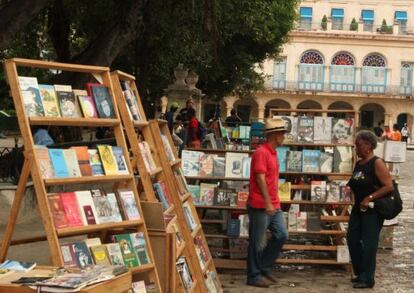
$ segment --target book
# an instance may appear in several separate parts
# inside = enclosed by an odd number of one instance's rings
[[[166,154],[169,161],[174,161],[176,159],[172,148],[168,139],[165,135],[161,133],[161,137]]]
[[[227,195],[229,198],[230,202],[230,206],[235,207],[237,207],[238,195],[238,193],[234,190],[227,190]]]
[[[238,237],[240,233],[240,220],[238,219],[232,219],[230,216],[227,223],[227,236],[234,237]]]
[[[250,178],[250,171],[251,161],[251,157],[246,157],[242,159],[242,177],[245,178]]]
[[[69,226],[62,200],[59,194],[53,194],[48,196],[48,199],[50,211],[52,215],[55,227],[57,229],[65,228]]]
[[[65,162],[66,162],[67,169],[69,173],[69,177],[78,177],[82,176],[77,157],[76,152],[74,149],[67,149],[63,150]]]
[[[154,190],[157,197],[160,203],[161,201],[163,208],[164,211],[168,209],[170,206],[170,204],[166,197],[166,196],[164,193],[163,187],[162,187],[160,182],[157,182],[153,184]]]
[[[289,229],[288,225],[289,217],[289,213],[284,211],[283,212],[283,219],[284,225],[287,231]]]
[[[209,176],[207,177],[213,176],[213,165],[214,157],[217,157],[217,155],[207,154],[202,154],[200,157],[200,169],[198,177],[199,176]]]
[[[98,265],[109,265],[111,264],[107,253],[106,246],[104,245],[99,245],[97,246],[93,246],[90,248],[93,259],[95,264]]]
[[[326,202],[333,203],[341,202],[340,201],[341,197],[340,190],[340,186],[339,184],[334,182],[331,182],[327,184],[327,198]]]
[[[38,86],[43,108],[44,110],[44,115],[47,117],[61,117],[59,109],[58,102],[54,86],[50,85],[43,84],[39,84]]]
[[[298,216],[300,212],[300,206],[297,204],[292,204],[289,209],[288,216],[288,230],[291,231],[297,231],[298,223]]]
[[[96,109],[95,103],[92,97],[87,95],[79,95],[78,98],[79,103],[84,117],[87,118],[98,118],[98,113]]]
[[[112,146],[112,152],[114,157],[117,164],[118,174],[129,174],[129,173],[125,159],[122,148],[117,146]]]
[[[130,234],[132,244],[134,248],[138,258],[140,265],[144,265],[150,263],[150,261],[148,253],[145,239],[144,234],[143,232],[136,232],[138,233],[134,233]]]
[[[279,166],[279,172],[286,172],[287,153],[290,149],[290,148],[285,146],[281,146],[276,148],[277,154],[277,158]]]
[[[313,143],[314,139],[314,121],[312,117],[299,117],[298,120],[298,125],[297,129],[298,137],[298,142],[301,143]]]
[[[190,292],[191,289],[193,285],[193,279],[190,271],[185,256],[180,256],[182,257],[179,257],[176,263],[177,270],[179,274],[181,281],[183,285],[185,293],[186,292]]]
[[[68,268],[76,267],[78,266],[76,257],[74,252],[72,243],[67,243],[65,244],[60,244],[60,248],[62,255],[64,263],[64,267],[70,267]]]
[[[18,76],[20,90],[22,97],[25,110],[27,116],[32,117],[40,116],[44,116],[44,111],[40,94],[37,78],[35,77],[30,77]]]
[[[28,272],[35,268],[36,267],[36,263],[34,262],[26,262],[14,260],[5,260],[4,262],[0,264],[0,269],[16,271],[17,272]]]
[[[278,187],[278,196],[281,202],[282,201],[290,201],[291,199],[291,182],[280,182],[279,180]]]
[[[319,160],[320,172],[325,173],[332,173],[333,169],[333,154],[329,152],[321,152],[320,155]]]
[[[134,102],[135,97],[133,95],[131,90],[129,89],[127,89],[122,91],[127,105],[127,108],[129,112],[131,118],[136,121],[141,120],[138,108]]]
[[[107,197],[103,191],[99,189],[92,189],[91,192],[92,199],[95,207],[96,213],[96,217],[98,220],[100,224],[114,222],[113,216],[112,214],[111,205],[108,200]]]
[[[184,150],[183,149],[181,159],[182,157],[182,165],[184,176],[198,176],[200,172],[200,157],[205,153],[192,151]]]
[[[54,178],[54,171],[50,157],[48,148],[47,148],[43,146],[37,146],[36,144],[35,149],[35,155],[38,162],[38,165],[40,169],[40,173],[41,173],[43,179]]]
[[[124,262],[121,250],[119,243],[108,243],[110,244],[105,244],[107,250],[108,256],[112,265],[125,265]]]
[[[115,222],[122,222],[122,218],[117,199],[116,194],[111,192],[106,194],[106,198],[109,204],[110,208],[108,211],[108,212],[112,218],[112,221]]]
[[[55,177],[62,178],[69,177],[69,172],[66,163],[64,155],[63,149],[49,149],[49,154],[52,164],[54,172]]]
[[[124,219],[129,220],[137,220],[141,219],[141,218],[137,205],[133,191],[129,190],[118,190],[118,192],[117,192],[119,200],[124,217]]]
[[[243,178],[242,177],[242,164],[243,158],[248,158],[249,156],[248,154],[244,153],[237,153],[227,152],[225,156],[225,163],[226,161],[225,170],[225,177]]]
[[[146,286],[145,287],[145,282],[143,281],[139,281],[137,282],[133,282],[132,285],[132,293],[147,293]]]
[[[351,144],[353,143],[354,129],[353,131],[354,125],[354,119],[350,118],[334,118],[332,122],[332,142],[336,144]]]
[[[341,196],[340,201],[343,202],[352,202],[352,191],[350,187],[348,186],[340,186],[340,194]]]
[[[186,221],[189,228],[192,232],[197,226],[197,223],[196,223],[192,213],[191,208],[188,203],[189,202],[185,202],[182,207],[183,207],[183,210]]]
[[[98,150],[94,149],[88,149],[89,160],[93,176],[97,176],[104,175],[104,171],[102,165],[99,154],[98,155]]]
[[[320,202],[325,202],[326,200],[326,181],[320,181],[312,180],[311,183],[311,201]]]
[[[200,205],[205,205],[212,206],[214,203],[214,197],[215,189],[217,186],[217,184],[201,183],[200,186],[200,197],[199,201]]]
[[[151,173],[153,171],[157,168],[155,162],[153,158],[149,144],[145,141],[141,141],[143,142],[139,142],[139,148],[145,165],[147,172]]]
[[[321,216],[319,212],[307,212],[307,230],[310,231],[320,231],[321,229]]]
[[[246,207],[247,202],[249,194],[250,193],[243,191],[239,192],[238,191],[237,207],[241,208]]]
[[[95,237],[93,238],[88,238],[84,240],[85,243],[89,249],[94,246],[97,246],[102,244],[102,243],[100,239],[101,238]]]
[[[299,231],[303,232],[307,231],[307,212],[301,211],[298,213],[297,220],[297,231]]]
[[[320,168],[319,164],[321,151],[317,150],[303,149],[302,152],[302,171],[305,172],[319,172]]]
[[[95,83],[87,83],[86,86],[88,93],[88,95],[92,97],[94,100],[98,114],[99,118],[115,118],[116,116],[114,110],[112,99],[112,98],[109,91],[107,87],[103,85]]]
[[[213,204],[216,206],[229,206],[230,204],[230,199],[227,193],[227,189],[219,188],[215,188],[215,191]]]
[[[75,105],[76,111],[78,116],[76,117],[83,117],[87,118],[84,114],[80,104],[80,101],[79,96],[86,96],[88,95],[86,90],[73,89],[72,91],[75,98]]]
[[[70,85],[54,85],[58,102],[59,104],[60,112],[62,117],[82,117],[81,113],[78,112],[78,109],[75,96]]]
[[[273,118],[279,118],[284,120],[285,122],[285,126],[287,130],[287,131],[285,134],[285,143],[295,143],[297,140],[297,134],[298,118],[294,116],[280,116],[274,115]]]
[[[225,158],[223,157],[215,157],[213,160],[213,176],[216,177],[224,177],[225,175]]]
[[[406,162],[407,145],[406,142],[405,142],[386,140],[385,143],[384,147],[383,154],[384,161],[388,162],[397,163],[402,163]],[[398,164],[393,164],[394,167]]]
[[[77,159],[79,165],[80,171],[82,176],[91,176],[93,175],[92,170],[89,159],[88,147],[86,146],[73,146],[75,147],[71,147],[71,149],[75,150]]]
[[[205,203],[201,202],[201,190],[200,185],[188,185],[189,189],[188,189],[189,191],[192,195],[194,205],[202,205]]]
[[[239,215],[238,219],[240,220],[240,237],[248,237],[249,235],[249,218],[247,214],[242,214],[244,215]]]
[[[350,261],[350,257],[349,250],[347,245],[337,245],[337,262],[340,263],[349,263]]]
[[[135,267],[139,266],[139,262],[136,254],[132,244],[130,234],[117,234],[119,235],[115,235],[115,239],[119,244],[122,255],[125,265],[126,266],[130,268],[131,267]]]
[[[87,191],[77,191],[75,192],[78,204],[83,225],[91,225],[98,224],[100,223],[91,193],[89,190],[85,190]]]
[[[314,142],[317,143],[325,143],[330,144],[332,139],[332,117],[325,117],[315,116],[314,119]]]
[[[85,268],[85,267],[93,265],[92,257],[90,253],[89,249],[84,241],[77,241],[79,242],[74,242],[72,245],[75,258],[77,262],[77,266],[81,268]]]
[[[337,146],[334,148],[334,152],[333,171],[336,173],[351,173],[352,171],[352,163],[353,158],[352,147],[348,146]]]
[[[289,172],[302,172],[302,152],[300,151],[288,151],[287,154],[286,171]]]
[[[118,174],[118,168],[116,160],[112,151],[112,146],[108,145],[98,145],[97,147],[101,161],[104,171],[105,171],[105,175],[114,175]]]
[[[83,225],[81,216],[80,214],[77,200],[76,195],[74,192],[65,192],[61,193],[58,194],[61,198],[62,203],[68,222],[68,226],[71,227],[81,226]]]

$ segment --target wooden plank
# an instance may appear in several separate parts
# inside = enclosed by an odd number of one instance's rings
[[[173,210],[174,212],[175,206],[174,205],[170,205],[170,207],[163,212],[165,215],[170,214]]]
[[[240,153],[252,153],[255,151],[253,150],[231,150],[219,149],[215,149],[197,148],[186,148],[186,150],[192,151],[196,151],[208,153],[225,153],[229,152]]]
[[[98,73],[109,72],[109,68],[107,67],[95,66],[75,64],[63,63],[56,62],[50,61],[36,60],[20,58],[13,58],[9,61],[16,63],[16,66],[27,67],[41,68],[48,69],[54,69],[58,70],[78,72],[89,73]]]
[[[120,120],[116,119],[92,118],[78,118],[56,117],[30,117],[29,120],[30,125],[49,125],[62,126],[93,127],[112,127],[121,123]]]
[[[329,251],[336,252],[337,250],[337,246],[335,245],[308,245],[290,244],[287,244],[283,245],[282,250],[286,251],[290,250],[309,251]],[[210,251],[211,250],[215,252],[245,252],[238,249],[227,249],[216,247],[210,247]]]
[[[182,243],[178,249],[177,248],[176,257],[177,259],[181,256],[186,246],[186,245],[185,241],[182,241]]]
[[[174,167],[180,164],[181,163],[181,159],[177,159],[173,161],[170,161],[170,166]]]
[[[203,269],[203,273],[207,273],[206,272],[209,268],[209,267],[211,264],[213,260],[213,259],[211,256],[205,265]]]
[[[291,186],[291,190],[311,190],[311,185],[309,184],[292,184]]]
[[[346,231],[336,230],[323,230],[319,231],[288,231],[289,235],[346,235]],[[206,238],[226,239],[238,239],[236,238],[244,239],[248,239],[249,237],[247,236],[231,237],[227,235],[221,234],[205,234]]]
[[[192,196],[191,192],[189,192],[185,193],[181,198],[181,201],[184,203],[188,198]]]
[[[195,238],[202,228],[201,225],[202,224],[198,224],[196,228],[191,232],[192,238]]]
[[[116,223],[108,223],[92,225],[75,227],[72,227],[57,229],[57,232],[58,236],[71,236],[87,234],[104,230],[106,230],[124,228],[139,227],[137,226],[143,225],[144,221],[142,219],[140,220],[128,221],[124,221]]]
[[[135,76],[132,75],[127,73],[120,70],[116,70],[111,73],[114,73],[118,76],[119,80],[128,81],[136,81]]]
[[[104,176],[89,176],[75,177],[61,178],[57,178],[45,179],[44,182],[46,186],[68,185],[71,184],[87,184],[114,182],[133,180],[133,175],[106,175]]]
[[[278,264],[287,264],[308,265],[348,265],[346,264],[337,262],[336,259],[279,259],[275,262]],[[214,263],[217,268],[228,269],[246,269],[246,260],[236,260],[226,259],[214,258]]]
[[[322,215],[321,217],[321,221],[330,222],[348,222],[350,217],[348,216],[326,216]]]
[[[132,273],[133,274],[146,272],[154,269],[155,267],[153,263],[150,263],[148,264],[143,265],[136,267],[129,268]]]
[[[149,125],[148,121],[134,121],[133,124],[135,128],[141,128]]]
[[[157,168],[148,173],[151,177],[156,175],[162,172],[162,167],[157,167]]]
[[[127,272],[127,273],[117,276],[114,278],[110,280],[100,283],[86,287],[79,292],[81,293],[105,293],[124,292],[128,292],[129,289],[130,291],[132,280],[131,272]]]

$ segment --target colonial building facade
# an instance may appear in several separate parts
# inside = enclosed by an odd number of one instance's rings
[[[267,117],[271,108],[310,109],[352,109],[358,112],[358,125],[365,128],[371,128],[382,122],[390,125],[398,122],[399,126],[407,122],[412,129],[414,108],[413,91],[414,45],[414,1],[368,0],[308,1],[300,2],[298,25],[290,34],[289,42],[284,46],[279,58],[266,60],[260,67],[267,77],[266,90],[256,93],[252,99],[240,99],[236,96],[225,97],[222,107],[224,115],[228,115],[231,109],[236,108],[244,120],[262,120]],[[206,102],[205,112],[212,107]]]

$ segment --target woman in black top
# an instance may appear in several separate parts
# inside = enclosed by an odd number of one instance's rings
[[[362,131],[357,134],[355,144],[357,156],[361,159],[356,163],[352,177],[348,183],[354,193],[355,199],[355,203],[352,209],[348,229],[348,244],[354,272],[357,276],[351,280],[355,283],[353,288],[372,288],[375,283],[374,279],[375,275],[376,257],[380,231],[384,220],[374,209],[370,207],[370,203],[388,194],[394,189],[391,176],[383,160],[375,156],[373,152],[377,145],[377,138],[371,131]]]

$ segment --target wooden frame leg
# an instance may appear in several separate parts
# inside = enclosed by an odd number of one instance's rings
[[[33,158],[31,155],[30,157],[26,157],[23,166],[22,171],[20,176],[12,206],[10,212],[9,218],[7,224],[6,230],[1,243],[0,254],[0,262],[4,262],[7,255],[14,229],[20,209],[21,205],[25,192],[27,183],[30,173],[33,162]]]

